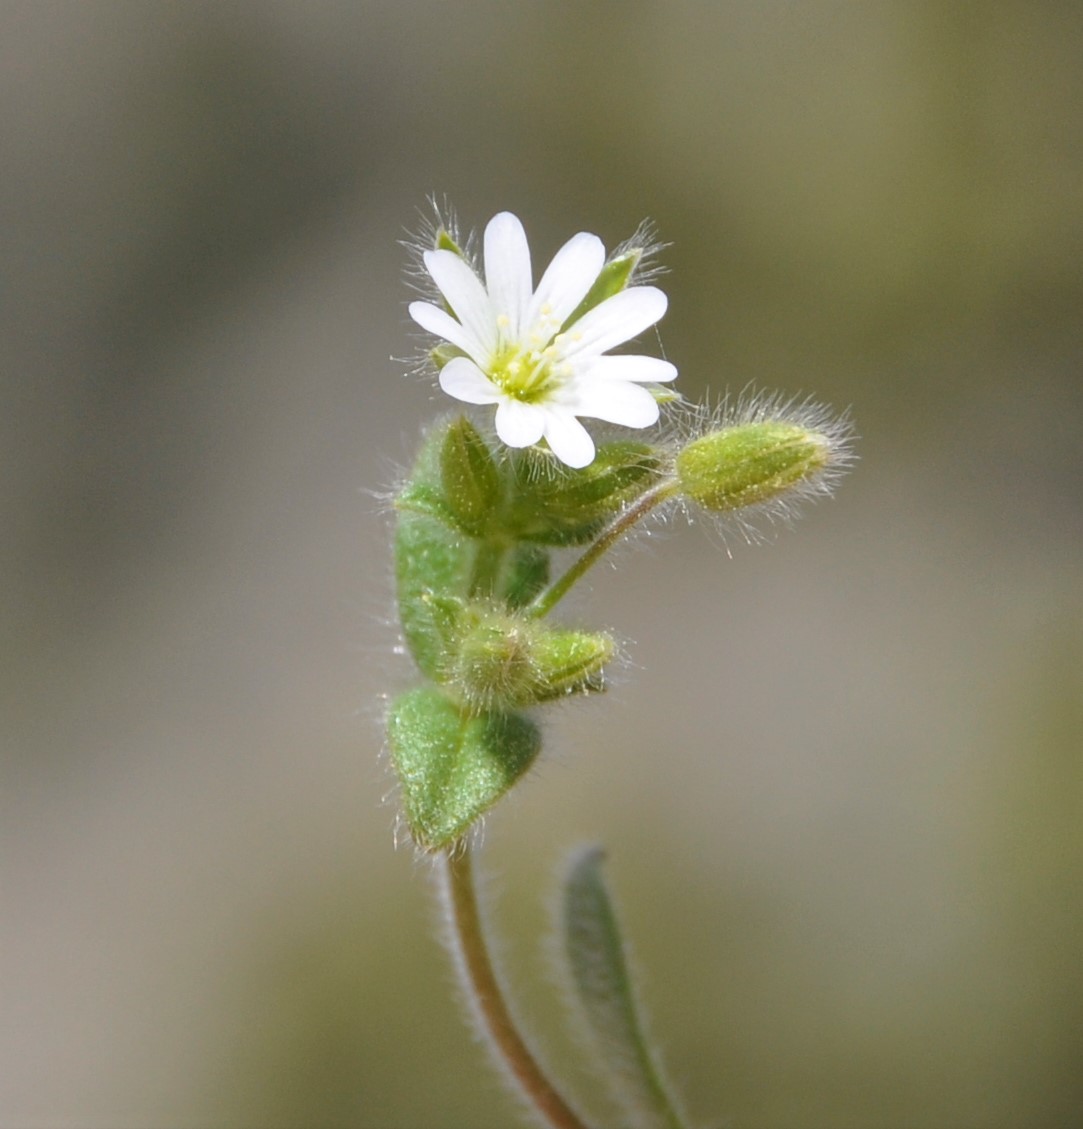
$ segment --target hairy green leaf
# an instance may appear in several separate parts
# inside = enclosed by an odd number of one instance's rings
[[[421,687],[400,696],[392,703],[388,718],[388,736],[391,758],[400,783],[405,817],[417,846],[430,851],[446,847],[463,835],[530,767],[540,748],[540,732],[530,719],[515,713],[490,713],[479,716],[467,715],[439,689]]]
[[[564,883],[562,902],[563,952],[575,1000],[600,1053],[606,1081],[630,1129],[682,1129],[685,1124],[663,1082],[660,1067],[645,1035],[630,976],[624,945],[601,870],[603,851],[592,847],[574,856]]]

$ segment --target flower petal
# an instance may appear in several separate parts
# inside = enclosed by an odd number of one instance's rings
[[[529,247],[524,229],[518,218],[509,212],[502,212],[489,221],[484,233],[484,257],[486,286],[503,344],[509,344],[518,341],[532,292],[532,273]],[[507,318],[506,326],[501,324],[503,316]]]
[[[558,344],[562,355],[568,357],[583,353],[600,354],[636,336],[659,320],[667,309],[667,299],[665,293],[655,287],[641,286],[624,290],[608,298],[589,311],[570,328]]]
[[[452,343],[460,348],[480,364],[486,364],[491,356],[490,352],[478,338],[466,327],[452,317],[444,310],[428,302],[415,301],[409,304],[408,311],[412,319],[425,330]]]
[[[495,424],[498,436],[508,446],[518,448],[530,446],[536,443],[542,438],[546,422],[544,412],[536,406],[524,403],[516,400],[502,399],[496,411]]]
[[[489,404],[498,402],[500,398],[499,391],[471,359],[457,356],[445,364],[439,374],[439,383],[442,390],[454,398],[467,403],[476,404]]]
[[[427,269],[456,317],[491,354],[497,347],[496,316],[486,290],[470,265],[454,252],[442,249],[426,252],[423,257]]]
[[[605,381],[626,381],[650,383],[664,383],[676,378],[678,371],[670,362],[654,357],[639,355],[609,355],[598,357],[590,357],[579,361],[575,366],[579,379]]]
[[[567,403],[576,415],[601,419],[611,423],[633,428],[643,428],[655,424],[659,417],[659,407],[651,393],[637,384],[618,381],[606,381],[594,383],[584,382],[576,386]]]
[[[577,469],[587,466],[592,462],[595,456],[595,446],[591,436],[575,416],[566,410],[550,408],[545,414],[545,439],[556,457],[568,466]]]
[[[556,254],[541,279],[530,303],[526,319],[522,327],[524,335],[536,332],[541,340],[529,343],[543,347],[560,328],[586,295],[605,263],[604,245],[597,236],[583,232],[572,237]]]

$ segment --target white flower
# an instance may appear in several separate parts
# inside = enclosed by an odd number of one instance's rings
[[[529,247],[521,222],[507,211],[490,220],[483,235],[484,283],[462,256],[444,248],[424,253],[424,264],[454,316],[430,302],[412,302],[408,313],[422,328],[451,343],[464,353],[448,361],[439,373],[440,387],[452,397],[475,405],[496,404],[495,427],[500,439],[510,447],[527,447],[545,439],[553,453],[570,468],[586,467],[595,457],[594,441],[577,417],[596,418],[635,429],[655,424],[660,413],[654,396],[641,384],[670,381],[678,374],[675,367],[662,359],[639,355],[603,355],[658,322],[668,303],[664,292],[652,286],[631,286],[601,301],[561,332],[562,327],[590,290],[606,262],[604,245],[594,234],[578,233],[559,250],[534,290]]]

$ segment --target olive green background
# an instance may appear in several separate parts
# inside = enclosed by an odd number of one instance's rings
[[[393,628],[386,495],[441,398],[408,368],[419,341],[406,316],[403,238],[431,193],[449,197],[469,226],[507,207],[524,218],[539,267],[573,231],[595,231],[612,247],[649,215],[670,247],[661,343],[693,400],[751,386],[812,395],[853,412],[861,461],[836,495],[764,545],[677,518],[600,568],[565,619],[615,629],[627,655],[609,696],[556,709],[539,765],[487,822],[482,859],[507,965],[555,1058],[578,1056],[563,1038],[543,936],[556,873],[572,845],[602,841],[660,1045],[699,1122],[740,1127],[1065,1127],[1083,1117],[1083,458],[1083,8],[1074,3],[160,3],[44,3],[0,3],[0,537],[3,796],[1,1125],[82,1129],[483,1129],[514,1124],[515,1112],[462,1023],[437,930],[427,865],[393,840],[395,805],[380,732],[385,695],[413,684]]]

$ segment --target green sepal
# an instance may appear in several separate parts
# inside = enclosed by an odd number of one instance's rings
[[[565,331],[590,310],[626,287],[643,253],[641,248],[634,248],[608,261],[604,266],[584,298],[563,324],[561,332]]]
[[[769,420],[735,425],[709,433],[689,443],[676,457],[675,468],[680,489],[689,498],[709,509],[719,511],[731,510],[768,501],[799,485],[824,469],[831,456],[831,443],[825,435],[795,423]]]
[[[508,607],[514,609],[525,607],[548,586],[550,575],[550,555],[547,550],[533,544],[523,544],[516,548],[509,562],[504,591],[504,597]]]
[[[452,237],[446,228],[440,227],[436,234],[434,242],[434,249],[439,250],[447,250],[457,255],[465,260],[466,257],[462,249]]]
[[[687,1123],[667,1086],[657,1056],[647,1039],[627,962],[623,940],[602,873],[603,851],[589,847],[574,856],[563,886],[561,903],[562,951],[574,1000],[596,1047],[605,1082],[629,1123],[647,1129],[681,1129]]]
[[[388,735],[391,759],[400,783],[405,817],[415,843],[425,850],[436,850],[447,846],[463,835],[527,771],[540,750],[540,733],[532,721],[516,713],[490,713],[479,716],[467,715],[439,689],[419,688],[399,697],[392,703],[388,719]]]
[[[489,448],[471,422],[462,415],[448,424],[441,449],[440,462],[443,497],[458,526],[471,536],[484,537],[498,520],[502,491],[501,477]]]
[[[533,654],[537,683],[535,701],[542,702],[577,693],[598,692],[604,690],[603,667],[614,657],[615,645],[611,636],[602,632],[587,632],[559,629],[545,631],[536,642]]]
[[[594,461],[585,468],[571,471],[540,452],[528,450],[514,463],[515,487],[507,524],[510,533],[519,540],[552,546],[571,546],[589,542],[621,511],[658,481],[662,473],[663,457],[658,449],[648,444],[634,441],[618,441],[599,446]]]
[[[467,356],[463,350],[449,343],[443,343],[432,348],[429,352],[430,359],[438,372],[450,361],[458,357]]]

